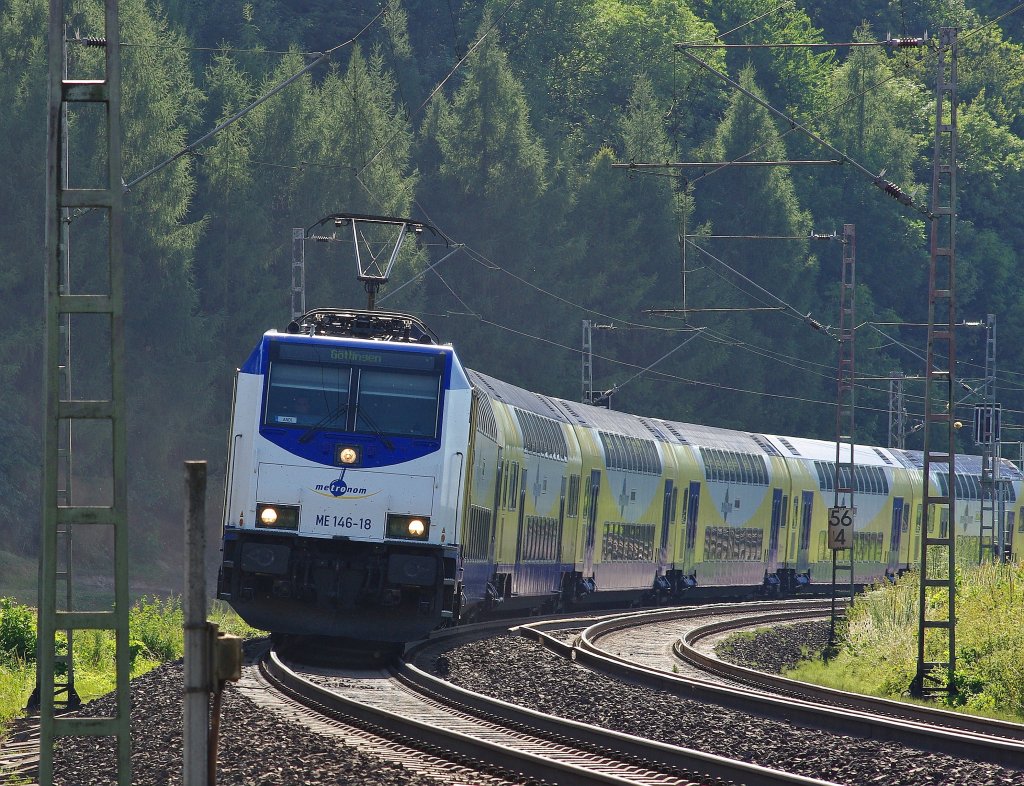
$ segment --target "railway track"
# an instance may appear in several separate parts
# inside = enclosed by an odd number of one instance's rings
[[[0,749],[0,783],[24,784],[28,785],[36,780],[38,772],[40,736],[38,718],[27,718],[16,720],[9,736],[3,740]]]
[[[781,772],[554,717],[466,691],[405,662],[392,671],[355,671],[317,668],[286,664],[271,652],[259,669],[266,684],[302,707],[378,737],[374,753],[388,758],[395,742],[421,750],[440,765],[439,775],[450,782],[452,767],[479,768],[485,776],[512,783],[539,782],[555,784],[669,784],[712,786],[729,783],[800,786],[825,786],[826,781]],[[419,767],[417,773],[433,775],[437,772]]]
[[[810,713],[808,705],[823,702],[823,696],[770,695],[779,689],[804,690],[803,686],[741,685],[762,678],[758,673],[711,662],[719,675],[678,659],[676,653],[705,650],[728,629],[822,613],[822,605],[757,603],[538,621],[515,628],[519,635],[508,635],[506,623],[462,628],[433,638],[408,652],[406,663],[392,670],[349,670],[302,666],[270,657],[245,668],[242,682],[232,688],[259,705],[258,713],[302,723],[288,739],[333,740],[402,766],[408,773],[446,782],[500,786],[511,783],[557,783],[760,784],[891,783],[910,784],[1024,784],[1024,772],[971,763],[944,763],[945,772],[895,777],[891,766],[927,767],[941,755],[921,753],[919,762],[899,744],[872,748],[866,767],[829,766],[836,749],[870,747],[879,739],[907,741],[901,730],[935,723],[889,715],[889,737],[875,729],[871,743],[814,740],[820,751],[800,749],[792,734],[830,724],[808,714],[802,722],[791,721],[777,702]],[[712,713],[697,709],[684,710],[697,724],[672,719],[668,737],[646,724],[635,726],[609,724],[605,708],[636,706],[635,716],[652,713],[664,718],[690,700],[668,697],[667,690],[677,697],[703,695],[703,702],[742,706],[745,713],[761,713],[763,726],[782,726],[769,743],[752,742],[758,722],[731,720],[715,742]],[[31,769],[11,770],[17,755],[23,763],[32,760],[31,741],[15,751],[7,740],[0,754],[0,765],[26,780],[32,777]],[[999,742],[1020,768],[1020,729],[1009,723]],[[950,726],[943,751],[961,756],[955,737],[981,738],[981,731]],[[459,688],[484,651],[490,660],[479,674],[493,675],[472,685],[479,693]],[[592,702],[585,712],[572,712],[572,700],[546,703],[540,692],[575,695]],[[838,706],[830,711],[868,725],[867,717],[881,712]],[[601,686],[599,672],[624,674],[633,685]],[[543,670],[557,665],[543,683],[528,680],[534,663]],[[527,636],[564,655],[554,659],[525,640]],[[988,723],[941,711],[954,723]],[[756,749],[765,743],[776,747],[775,756],[762,756]],[[317,783],[317,769],[308,769],[300,782]],[[497,689],[502,678],[517,686],[512,694]],[[684,678],[695,688],[665,687]],[[661,698],[643,689],[643,684],[661,687]],[[297,776],[306,758],[293,758]],[[738,697],[754,696],[756,710]],[[451,674],[436,668],[451,659]],[[506,703],[480,694],[492,693],[506,697]],[[728,698],[712,697],[711,688],[723,691]],[[224,727],[223,734],[237,738],[238,732]],[[804,777],[778,772],[793,768]],[[1004,760],[987,753],[982,761]],[[331,742],[319,744],[328,756]],[[735,761],[741,757],[765,767]]]
[[[715,658],[697,643],[729,631],[828,616],[828,602],[784,602],[667,610],[620,615],[588,624],[567,637],[558,623],[546,622],[523,625],[517,631],[540,641],[549,649],[599,672],[683,696],[803,726],[866,739],[893,741],[923,750],[1009,767],[1021,767],[1024,762],[1024,726],[818,687],[728,664]]]
[[[757,671],[719,659],[712,654],[714,642],[729,633],[764,626],[763,618],[747,616],[711,622],[691,628],[672,644],[673,654],[682,662],[688,663],[708,674],[720,676],[730,682],[747,685],[766,692],[797,698],[825,706],[870,713],[903,721],[1024,743],[1024,724],[954,712],[931,706],[915,704],[847,692],[790,679],[778,675]],[[788,617],[783,614],[773,620],[782,623],[808,618],[804,614]]]

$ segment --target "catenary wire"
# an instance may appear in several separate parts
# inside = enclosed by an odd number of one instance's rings
[[[902,77],[912,67],[909,63],[896,70],[889,76],[872,84],[838,104],[810,117],[807,122],[808,126],[825,117],[831,116],[871,92],[898,78]],[[1024,9],[1024,3],[1021,3],[1000,16],[981,25],[964,32],[958,37],[962,39],[969,38],[1010,15]],[[722,166],[700,175],[686,182],[691,185],[713,174],[732,163],[740,161],[754,154],[767,146],[769,141],[756,146],[752,149]],[[787,131],[778,132],[778,139],[782,139],[798,129],[792,125]],[[660,175],[675,178],[679,175]]]
[[[410,120],[424,110],[446,83],[453,76],[484,41],[497,25],[520,0],[509,0],[505,7],[494,19],[492,23],[474,43],[445,76],[438,83],[428,95],[414,111],[407,116]],[[393,133],[365,164],[357,172],[355,176],[359,177],[391,143],[398,135]]]
[[[318,57],[250,104],[220,123],[213,129],[160,163],[128,182],[123,184],[123,188],[126,192],[143,180],[165,168],[183,156],[191,154],[201,145],[284,89],[320,64],[330,59],[336,52],[353,44],[374,24],[383,16],[386,6],[385,4],[375,17],[351,38],[321,53]]]

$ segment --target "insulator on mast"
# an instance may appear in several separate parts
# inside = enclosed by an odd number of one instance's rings
[[[912,197],[896,184],[886,180],[880,175],[874,179],[873,183],[887,194],[902,204],[909,206],[913,206],[913,201]]]
[[[923,37],[901,36],[893,37],[887,33],[886,44],[891,47],[898,48],[914,48],[926,45],[928,40],[927,33]]]

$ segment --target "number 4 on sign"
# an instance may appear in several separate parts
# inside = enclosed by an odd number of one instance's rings
[[[856,509],[849,507],[834,507],[829,509],[828,534],[828,544],[830,549],[839,550],[851,548],[853,544],[853,528]]]

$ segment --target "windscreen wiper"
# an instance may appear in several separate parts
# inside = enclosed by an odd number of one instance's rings
[[[307,429],[298,439],[299,443],[305,443],[311,440],[317,431],[347,412],[348,407],[348,403],[344,402]]]
[[[393,445],[384,434],[383,432],[373,419],[364,411],[357,410],[356,417],[357,427],[361,418],[369,427],[375,436],[380,438],[385,448],[389,450],[393,450]]]

